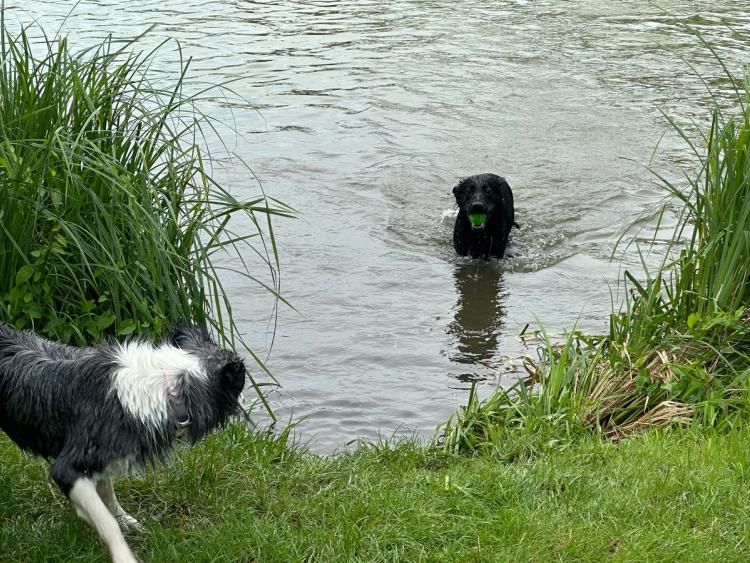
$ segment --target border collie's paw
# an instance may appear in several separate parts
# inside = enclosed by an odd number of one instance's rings
[[[142,532],[146,531],[145,530],[144,526],[135,518],[128,514],[123,512],[123,513],[118,515],[117,518],[118,523],[125,529],[131,531]]]

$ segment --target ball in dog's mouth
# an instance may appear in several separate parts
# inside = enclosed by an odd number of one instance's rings
[[[484,228],[486,221],[487,215],[484,213],[475,213],[473,214],[469,214],[469,220],[471,224],[473,229],[480,229]]]

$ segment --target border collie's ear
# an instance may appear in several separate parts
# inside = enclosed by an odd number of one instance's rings
[[[239,359],[234,359],[226,363],[220,370],[222,381],[228,388],[238,394],[241,392],[244,386],[246,374],[246,370],[243,361]]]
[[[209,340],[207,332],[200,326],[192,324],[182,324],[174,326],[173,328],[171,336],[169,340],[170,344],[178,348],[182,348],[192,343],[197,345]]]

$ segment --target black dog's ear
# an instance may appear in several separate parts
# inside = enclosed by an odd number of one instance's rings
[[[504,202],[504,195],[510,191],[510,186],[504,177],[494,176],[485,185],[485,190],[490,192],[491,196],[496,202]]]
[[[459,178],[457,185],[453,189],[453,194],[457,197],[465,193],[470,185],[470,178]]]
[[[191,344],[196,345],[209,341],[209,336],[205,329],[197,325],[191,324],[181,324],[174,327],[169,341],[171,345],[179,348],[183,348]]]

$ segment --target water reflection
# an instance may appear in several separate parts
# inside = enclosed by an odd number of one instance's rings
[[[453,362],[467,367],[464,372],[460,372],[455,376],[464,381],[474,381],[488,378],[487,367],[491,369],[497,349],[505,314],[504,301],[505,295],[502,288],[503,272],[495,262],[482,263],[456,264],[453,274],[457,297],[453,319],[447,327],[447,333],[453,337],[454,345],[448,357]]]

